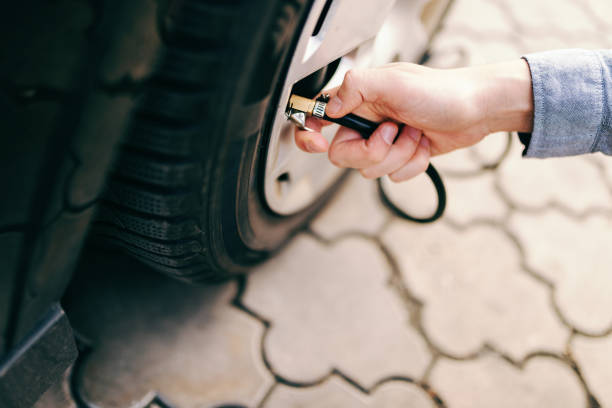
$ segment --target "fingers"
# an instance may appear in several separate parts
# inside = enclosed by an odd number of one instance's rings
[[[332,124],[332,122],[317,118],[309,117],[306,120],[306,126],[316,131],[317,132],[309,132],[296,129],[295,134],[295,142],[298,147],[305,152],[316,153],[324,152],[328,150],[329,144],[325,138],[321,134],[322,127]],[[375,114],[374,114],[366,109],[367,112],[361,113],[370,120],[379,121],[385,118]],[[332,95],[332,101],[336,96],[340,89],[340,87],[335,87],[324,91],[324,93]],[[363,75],[362,74],[349,71],[346,76],[349,78],[348,83],[351,87],[351,83],[359,83],[351,80],[351,77]],[[330,109],[326,108],[326,113]],[[350,111],[351,110],[349,104],[348,106]],[[341,133],[345,133],[344,129]],[[336,116],[343,116],[341,115],[333,115]]]
[[[390,174],[389,175],[390,180],[396,182],[404,181],[414,177],[426,170],[429,164],[430,154],[430,143],[428,138],[423,136],[420,140],[418,148],[411,159],[402,167],[398,170]]]
[[[372,179],[381,177],[394,172],[400,169],[410,161],[415,153],[419,144],[422,134],[420,130],[408,126],[404,126],[401,131],[397,139],[391,148],[389,153],[383,161],[379,163],[369,167],[361,169],[361,174],[366,178]]]
[[[381,83],[375,80],[376,70],[366,70],[352,69],[346,73],[342,84],[337,90],[336,94],[332,96],[326,107],[326,113],[331,117],[338,117],[343,116],[353,111],[366,101],[374,100],[377,96],[378,92],[377,90]]]
[[[321,133],[321,129],[326,124],[325,122],[309,116],[306,120],[306,126],[315,131],[315,132],[300,130],[296,127],[295,130],[294,137],[296,145],[303,151],[311,153],[319,153],[326,152],[329,147],[329,143]]]
[[[398,131],[398,125],[392,122],[383,122],[366,141],[359,133],[353,130],[342,127],[339,129],[329,149],[328,155],[331,162],[338,167],[362,168],[369,167],[380,163],[387,157]]]

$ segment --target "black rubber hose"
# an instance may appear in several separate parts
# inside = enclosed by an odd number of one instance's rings
[[[345,127],[358,131],[366,140],[372,134],[379,124],[351,113],[339,118],[331,118],[324,114],[324,119],[338,124]]]
[[[430,223],[440,218],[444,213],[446,206],[446,190],[442,179],[435,167],[430,164],[425,171],[431,180],[436,190],[438,201],[436,210],[430,217],[420,218],[412,216],[400,208],[391,201],[384,190],[382,183],[382,178],[377,180],[379,193],[383,204],[399,217],[419,223]]]
[[[442,179],[440,175],[433,165],[429,164],[425,172],[431,180],[436,190],[438,201],[437,207],[434,213],[430,217],[421,218],[412,216],[400,208],[391,201],[384,190],[381,179],[377,179],[379,194],[384,205],[388,208],[396,215],[401,218],[420,223],[430,223],[440,218],[444,213],[446,206],[446,190]],[[367,140],[380,124],[350,113],[340,118],[331,118],[324,114],[324,119],[357,131]],[[401,126],[399,131],[401,132]]]

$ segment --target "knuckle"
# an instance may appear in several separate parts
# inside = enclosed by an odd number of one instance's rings
[[[375,146],[369,146],[364,142],[362,144],[363,156],[364,162],[371,166],[380,163],[385,157],[386,153],[384,150],[375,148]]]
[[[362,169],[361,168],[360,173],[364,178],[369,179],[373,179],[377,178],[377,175],[375,173],[368,169]]]
[[[361,90],[361,86],[362,70],[353,68],[346,72],[341,89],[344,94],[349,94],[354,97],[359,96],[362,100],[363,98]]]
[[[399,183],[399,182],[403,181],[403,179],[400,175],[396,173],[393,173],[388,176],[391,181],[395,183]]]
[[[357,80],[358,73],[356,69],[352,68],[347,71],[344,77],[344,79],[343,83],[347,88],[351,88],[354,87]]]
[[[342,168],[346,168],[346,166],[341,162],[337,160],[332,160],[330,159],[331,164],[335,166],[335,167]]]
[[[370,150],[370,160],[374,162],[375,163],[379,163],[383,161],[386,156],[386,152],[382,149],[372,149],[374,150]]]
[[[375,165],[379,163],[378,162],[374,160],[373,155],[370,151],[366,151],[361,160],[360,159],[361,167],[370,167]]]
[[[345,167],[342,162],[339,158],[335,148],[333,148],[333,147],[329,149],[328,157],[330,162],[335,166],[340,168]]]

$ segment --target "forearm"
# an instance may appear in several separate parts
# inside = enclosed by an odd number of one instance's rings
[[[518,59],[514,61],[480,66],[474,68],[473,73],[476,89],[475,96],[477,105],[482,113],[482,126],[489,133],[504,131],[532,132],[534,105],[531,78],[529,67],[525,60]]]
[[[479,81],[476,95],[482,114],[483,128],[490,132],[501,131],[515,131],[532,133],[526,153],[527,157],[546,157],[575,155],[599,151],[608,154],[612,154],[612,50],[591,51],[583,50],[559,50],[527,55],[522,59],[507,63],[493,64],[474,68],[475,81]]]

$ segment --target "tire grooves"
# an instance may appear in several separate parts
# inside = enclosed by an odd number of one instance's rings
[[[126,242],[145,251],[149,252],[155,255],[162,255],[174,257],[182,256],[190,253],[201,252],[202,248],[200,243],[195,239],[183,239],[175,241],[167,241],[155,240],[148,237],[144,237],[135,233],[128,233],[120,230],[111,224],[101,223],[97,223],[96,227],[101,235],[118,239]]]
[[[202,163],[194,151],[206,134],[207,117],[215,89],[223,88],[217,79],[224,70],[224,61],[230,47],[225,41],[231,25],[236,24],[239,1],[184,1],[179,8],[170,8],[161,23],[163,43],[156,69],[146,82],[137,104],[125,139],[124,146],[105,194],[98,221],[94,226],[97,238],[112,245],[119,246],[159,270],[179,278],[192,280],[197,277],[212,278],[203,274],[210,261],[204,252],[202,241],[202,229],[199,223],[201,208],[200,192],[188,189],[203,178]]]
[[[193,125],[185,125],[172,127],[165,123],[157,122],[150,120],[137,119],[132,124],[131,131],[127,140],[126,145],[144,154],[151,152],[177,157],[189,157],[192,153],[191,148],[192,144],[192,140],[201,134],[203,129],[199,126]]]
[[[166,86],[154,86],[149,89],[146,96],[140,102],[138,111],[158,116],[182,124],[187,124],[197,122],[192,118],[199,118],[205,114],[210,95],[204,92],[199,92],[171,89]]]
[[[120,243],[122,247],[137,255],[145,256],[148,260],[167,267],[178,268],[188,266],[192,266],[193,260],[197,258],[199,254],[194,252],[177,256],[160,255],[143,249],[137,246],[133,245],[122,237],[121,239],[114,236],[108,236],[100,233],[100,237],[110,239],[116,243]]]
[[[202,177],[201,166],[198,162],[190,161],[176,161],[164,159],[145,152],[140,152],[136,151],[124,156],[121,166],[116,169],[118,176],[132,181],[152,184],[155,186],[169,188],[186,188]]]
[[[105,194],[104,199],[141,213],[163,217],[174,217],[193,213],[193,209],[198,205],[198,197],[197,193],[192,191],[172,193],[168,191],[162,191],[156,192],[144,186],[122,180],[115,179]]]
[[[243,0],[185,0],[170,2],[158,11],[157,26],[162,42],[153,71],[138,88],[137,100],[124,140],[123,147],[102,199],[102,207],[106,208],[100,223],[95,224],[94,233],[102,240],[120,247],[156,269],[184,280],[208,280],[231,276],[231,267],[221,267],[219,259],[207,251],[218,246],[212,243],[201,223],[207,220],[209,177],[214,177],[207,167],[217,151],[214,136],[219,123],[220,110],[235,87],[238,70],[227,65],[235,65],[238,49],[244,49],[243,39],[233,34],[245,20],[243,16],[254,4]],[[303,2],[277,3],[273,11],[263,13],[264,19],[283,19],[289,8],[296,10],[304,6]],[[264,47],[268,51],[280,40],[271,34]],[[266,87],[252,85],[257,92],[248,89],[245,101]],[[267,83],[264,77],[260,83]]]
[[[113,211],[109,210],[110,205],[100,208],[99,222],[116,225],[120,229],[154,240],[165,241],[174,241],[189,237],[196,236],[201,232],[196,219],[191,219],[175,220],[160,218],[147,218],[147,214],[137,215],[127,209],[116,209]]]
[[[222,62],[226,54],[226,50],[222,49],[214,57],[209,54],[199,54],[186,50],[173,48],[166,50],[165,55],[159,67],[158,78],[162,81],[173,81],[189,86],[210,86],[217,81],[224,69]]]

